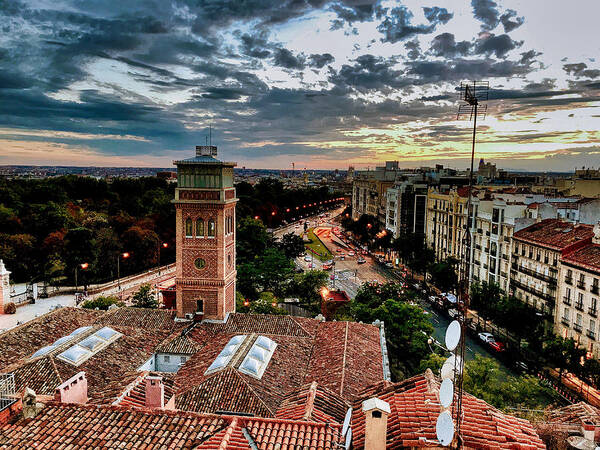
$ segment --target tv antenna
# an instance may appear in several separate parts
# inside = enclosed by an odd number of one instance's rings
[[[458,339],[458,344],[453,362],[455,368],[453,372],[454,378],[453,386],[457,396],[456,405],[453,406],[459,449],[462,444],[461,435],[461,427],[463,416],[463,387],[464,367],[466,348],[466,323],[469,301],[470,264],[472,248],[471,230],[474,224],[475,219],[472,209],[473,176],[475,153],[477,122],[478,117],[485,120],[489,90],[489,81],[471,81],[460,84],[460,103],[457,114],[457,120],[463,117],[473,121],[472,144],[469,178],[467,206],[466,204],[467,220],[465,225],[461,263],[459,269],[459,277],[457,306],[458,314],[457,319],[458,325],[451,324],[452,331],[449,330],[449,344],[454,344]],[[443,427],[449,427],[445,419]],[[457,333],[461,336],[457,339]]]

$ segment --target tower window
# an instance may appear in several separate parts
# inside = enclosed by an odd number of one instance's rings
[[[211,219],[208,222],[208,237],[214,237],[215,235],[215,221]]]
[[[189,218],[187,218],[185,224],[185,229],[186,237],[190,238],[193,237],[193,227],[192,220]]]
[[[199,238],[203,238],[205,233],[204,228],[204,220],[200,218],[196,220],[196,237]]]
[[[203,311],[204,309],[203,300],[196,300],[196,312],[202,313],[205,311]]]

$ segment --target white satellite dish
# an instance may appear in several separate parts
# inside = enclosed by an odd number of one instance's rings
[[[442,381],[439,392],[439,397],[441,405],[445,408],[448,408],[452,403],[454,395],[454,386],[452,380],[447,378]]]
[[[346,436],[347,431],[348,432],[350,424],[352,413],[352,408],[349,408],[345,416],[342,429],[342,436]]]
[[[444,410],[438,417],[436,424],[436,434],[439,442],[444,446],[450,445],[453,439],[454,435],[454,424],[450,412]]]
[[[453,320],[449,325],[446,331],[445,338],[446,347],[449,351],[453,351],[457,346],[460,341],[461,335],[461,327],[459,321]]]
[[[348,434],[346,435],[344,444],[345,446],[345,450],[349,450],[351,446],[352,442],[352,430],[351,428],[348,430]]]
[[[450,378],[454,378],[455,374],[461,373],[461,369],[460,364],[461,359],[460,356],[451,355],[446,361],[443,365],[441,369],[441,378],[444,379]]]

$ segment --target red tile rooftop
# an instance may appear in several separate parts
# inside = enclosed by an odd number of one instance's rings
[[[590,244],[569,253],[562,258],[563,263],[570,266],[574,266],[590,270],[600,274],[600,245],[596,244]]]
[[[552,250],[563,251],[588,241],[589,242],[593,236],[593,226],[582,224],[575,224],[557,219],[546,219],[514,233],[513,238],[518,241],[535,244]]]

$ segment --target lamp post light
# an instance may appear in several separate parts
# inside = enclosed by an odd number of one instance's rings
[[[121,291],[120,278],[120,259],[123,258],[124,260],[130,257],[130,253],[126,252],[119,254],[119,256],[117,258],[117,265],[118,283],[118,287],[119,291]]]
[[[166,249],[169,246],[167,242],[162,242],[162,245],[160,239],[157,239],[157,266],[159,269],[159,275],[160,273],[160,253],[161,247]]]
[[[75,270],[75,291],[79,290],[78,289],[78,271],[81,267],[82,270],[86,270],[89,266],[89,263],[85,262],[87,263],[78,264],[76,265]]]

